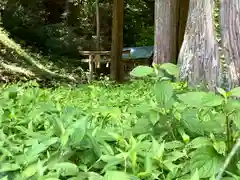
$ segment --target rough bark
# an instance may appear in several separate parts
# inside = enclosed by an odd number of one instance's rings
[[[184,37],[184,41],[181,48],[178,61],[180,66],[181,72],[181,79],[189,81],[189,85],[195,86],[202,84],[206,85],[210,90],[214,90],[216,86],[219,86],[220,80],[220,66],[218,49],[218,45],[216,41],[213,20],[213,16],[214,0],[190,0],[188,18]]]
[[[221,26],[222,46],[224,55],[227,69],[227,85],[229,89],[238,86],[240,86],[240,1],[238,0],[222,0],[220,1],[221,5],[220,16],[221,22]]]
[[[159,64],[169,62],[176,63],[176,62],[178,55],[183,39],[188,11],[189,0],[156,0],[155,3],[155,34],[154,59],[154,63]]]
[[[113,11],[112,30],[112,39],[111,58],[111,64],[110,68],[111,72],[111,78],[116,81],[119,82],[123,82],[124,78],[123,73],[123,66],[121,62],[122,51],[123,47],[123,25],[124,5],[124,0],[113,0]]]

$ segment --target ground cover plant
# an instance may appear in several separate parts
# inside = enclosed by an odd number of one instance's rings
[[[240,102],[235,98],[240,96],[240,87],[227,92],[220,88],[214,93],[188,87],[186,83],[180,82],[177,77],[179,72],[177,66],[170,64],[164,64],[153,68],[142,66],[137,67],[130,73],[135,79],[125,85],[116,85],[110,82],[102,81],[77,87],[60,87],[52,89],[45,89],[39,88],[37,83],[19,84],[0,87],[0,165],[1,179],[18,180],[57,180],[61,179],[78,180],[119,180],[155,180],[159,179],[170,180],[175,179],[182,180],[215,179],[221,176],[226,180],[240,179],[240,163],[239,153],[235,151],[229,164],[226,160],[228,155],[231,151],[239,136],[240,120]],[[228,163],[225,169],[224,164]]]

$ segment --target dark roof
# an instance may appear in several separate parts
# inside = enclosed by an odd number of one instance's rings
[[[152,55],[154,48],[154,46],[143,46],[141,47],[128,47],[123,49],[126,50],[131,50],[130,53],[130,57],[128,54],[124,54],[122,55],[122,59],[147,59]]]

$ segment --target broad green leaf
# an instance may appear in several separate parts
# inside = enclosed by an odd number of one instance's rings
[[[230,91],[230,96],[236,97],[240,97],[240,87],[237,87],[233,89]]]
[[[0,167],[0,172],[2,172],[15,171],[21,168],[18,164],[10,163],[1,163],[0,165],[1,169]]]
[[[115,171],[107,171],[105,175],[104,174],[104,179],[102,180],[131,180],[130,176],[126,173],[125,172]]]
[[[203,102],[203,97],[206,96],[207,93],[205,92],[188,92],[183,94],[177,95],[180,101],[181,101],[185,104],[191,107],[197,107],[197,108],[202,106]]]
[[[232,99],[228,99],[227,103],[225,104],[224,109],[227,113],[230,113],[234,111],[240,111],[240,101],[238,100]]]
[[[165,70],[168,74],[172,75],[176,78],[177,78],[178,80],[180,71],[178,66],[174,64],[170,63],[164,63],[160,65],[160,68]]]
[[[189,109],[185,111],[182,116],[182,121],[184,126],[191,132],[196,133],[200,135],[204,135],[204,131],[203,127],[204,127],[197,117],[197,115],[198,111],[195,109]]]
[[[137,66],[137,67],[133,69],[130,73],[131,76],[136,77],[143,77],[153,74],[154,72],[153,68],[152,68],[148,66]]]
[[[214,93],[208,92],[210,93],[207,93],[203,96],[202,101],[202,106],[207,107],[213,107],[218,106],[222,104],[224,100],[224,98],[218,95],[215,95]]]
[[[74,164],[67,162],[62,162],[57,164],[56,164],[54,168],[58,172],[63,176],[65,177],[66,176],[73,176],[77,175],[79,171],[78,167]]]
[[[196,170],[193,175],[192,175],[190,180],[199,180],[200,178],[199,177],[199,173],[197,169]]]
[[[218,172],[222,166],[224,160],[222,155],[221,157],[213,148],[214,147],[206,146],[198,149],[193,153],[190,162],[190,167],[192,168],[192,172],[193,172],[197,169],[198,169],[200,178],[209,178],[217,173],[219,173]]]
[[[166,81],[162,81],[158,82],[155,86],[155,92],[157,100],[161,105],[166,106],[172,97],[173,95],[173,88],[170,82]]]
[[[78,120],[72,124],[71,125],[71,126],[66,130],[71,132],[70,135],[69,141],[71,144],[71,145],[75,146],[79,146],[86,133],[87,127],[87,117],[85,117],[83,118]]]
[[[198,137],[194,139],[188,144],[187,143],[187,148],[196,149],[197,149],[204,146],[212,146],[212,142],[210,138],[204,137]]]

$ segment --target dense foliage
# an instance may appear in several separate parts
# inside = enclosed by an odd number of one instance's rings
[[[173,64],[164,64],[153,68],[140,66],[131,71],[131,75],[137,78],[128,84],[120,85],[115,85],[109,82],[99,82],[74,88],[64,87],[53,89],[40,89],[37,84],[33,82],[28,84],[5,86],[1,87],[0,100],[0,118],[1,128],[0,132],[1,146],[0,170],[2,179],[22,179],[45,180],[70,179],[107,180],[112,179],[131,180],[143,179],[147,180],[160,179],[170,180],[175,179],[183,180],[212,179],[219,173],[229,153],[239,137],[240,119],[240,102],[232,97],[240,97],[240,87],[227,92],[219,88],[217,94],[203,91],[199,89],[191,89],[184,83],[178,81],[178,70]],[[235,153],[231,159],[231,163],[224,172],[225,179],[240,179],[239,153]]]
[[[74,58],[79,58],[78,49],[93,50],[96,46],[96,41],[94,37],[96,34],[96,23],[95,2],[94,0],[82,1],[75,0],[71,1],[61,0],[56,1],[52,0],[34,0],[30,2],[25,0],[15,1],[17,0],[6,0],[5,3],[0,4],[2,8],[2,25],[14,38],[23,45],[33,47],[37,50],[41,50],[45,54],[49,54],[57,56],[61,55],[62,56]],[[153,45],[154,29],[153,30],[154,22],[154,0],[140,1],[129,0],[125,2],[124,35],[124,40],[125,46],[148,45]],[[105,50],[109,50],[111,45],[112,15],[112,1],[106,0],[99,1],[100,9],[100,20],[101,48]]]

